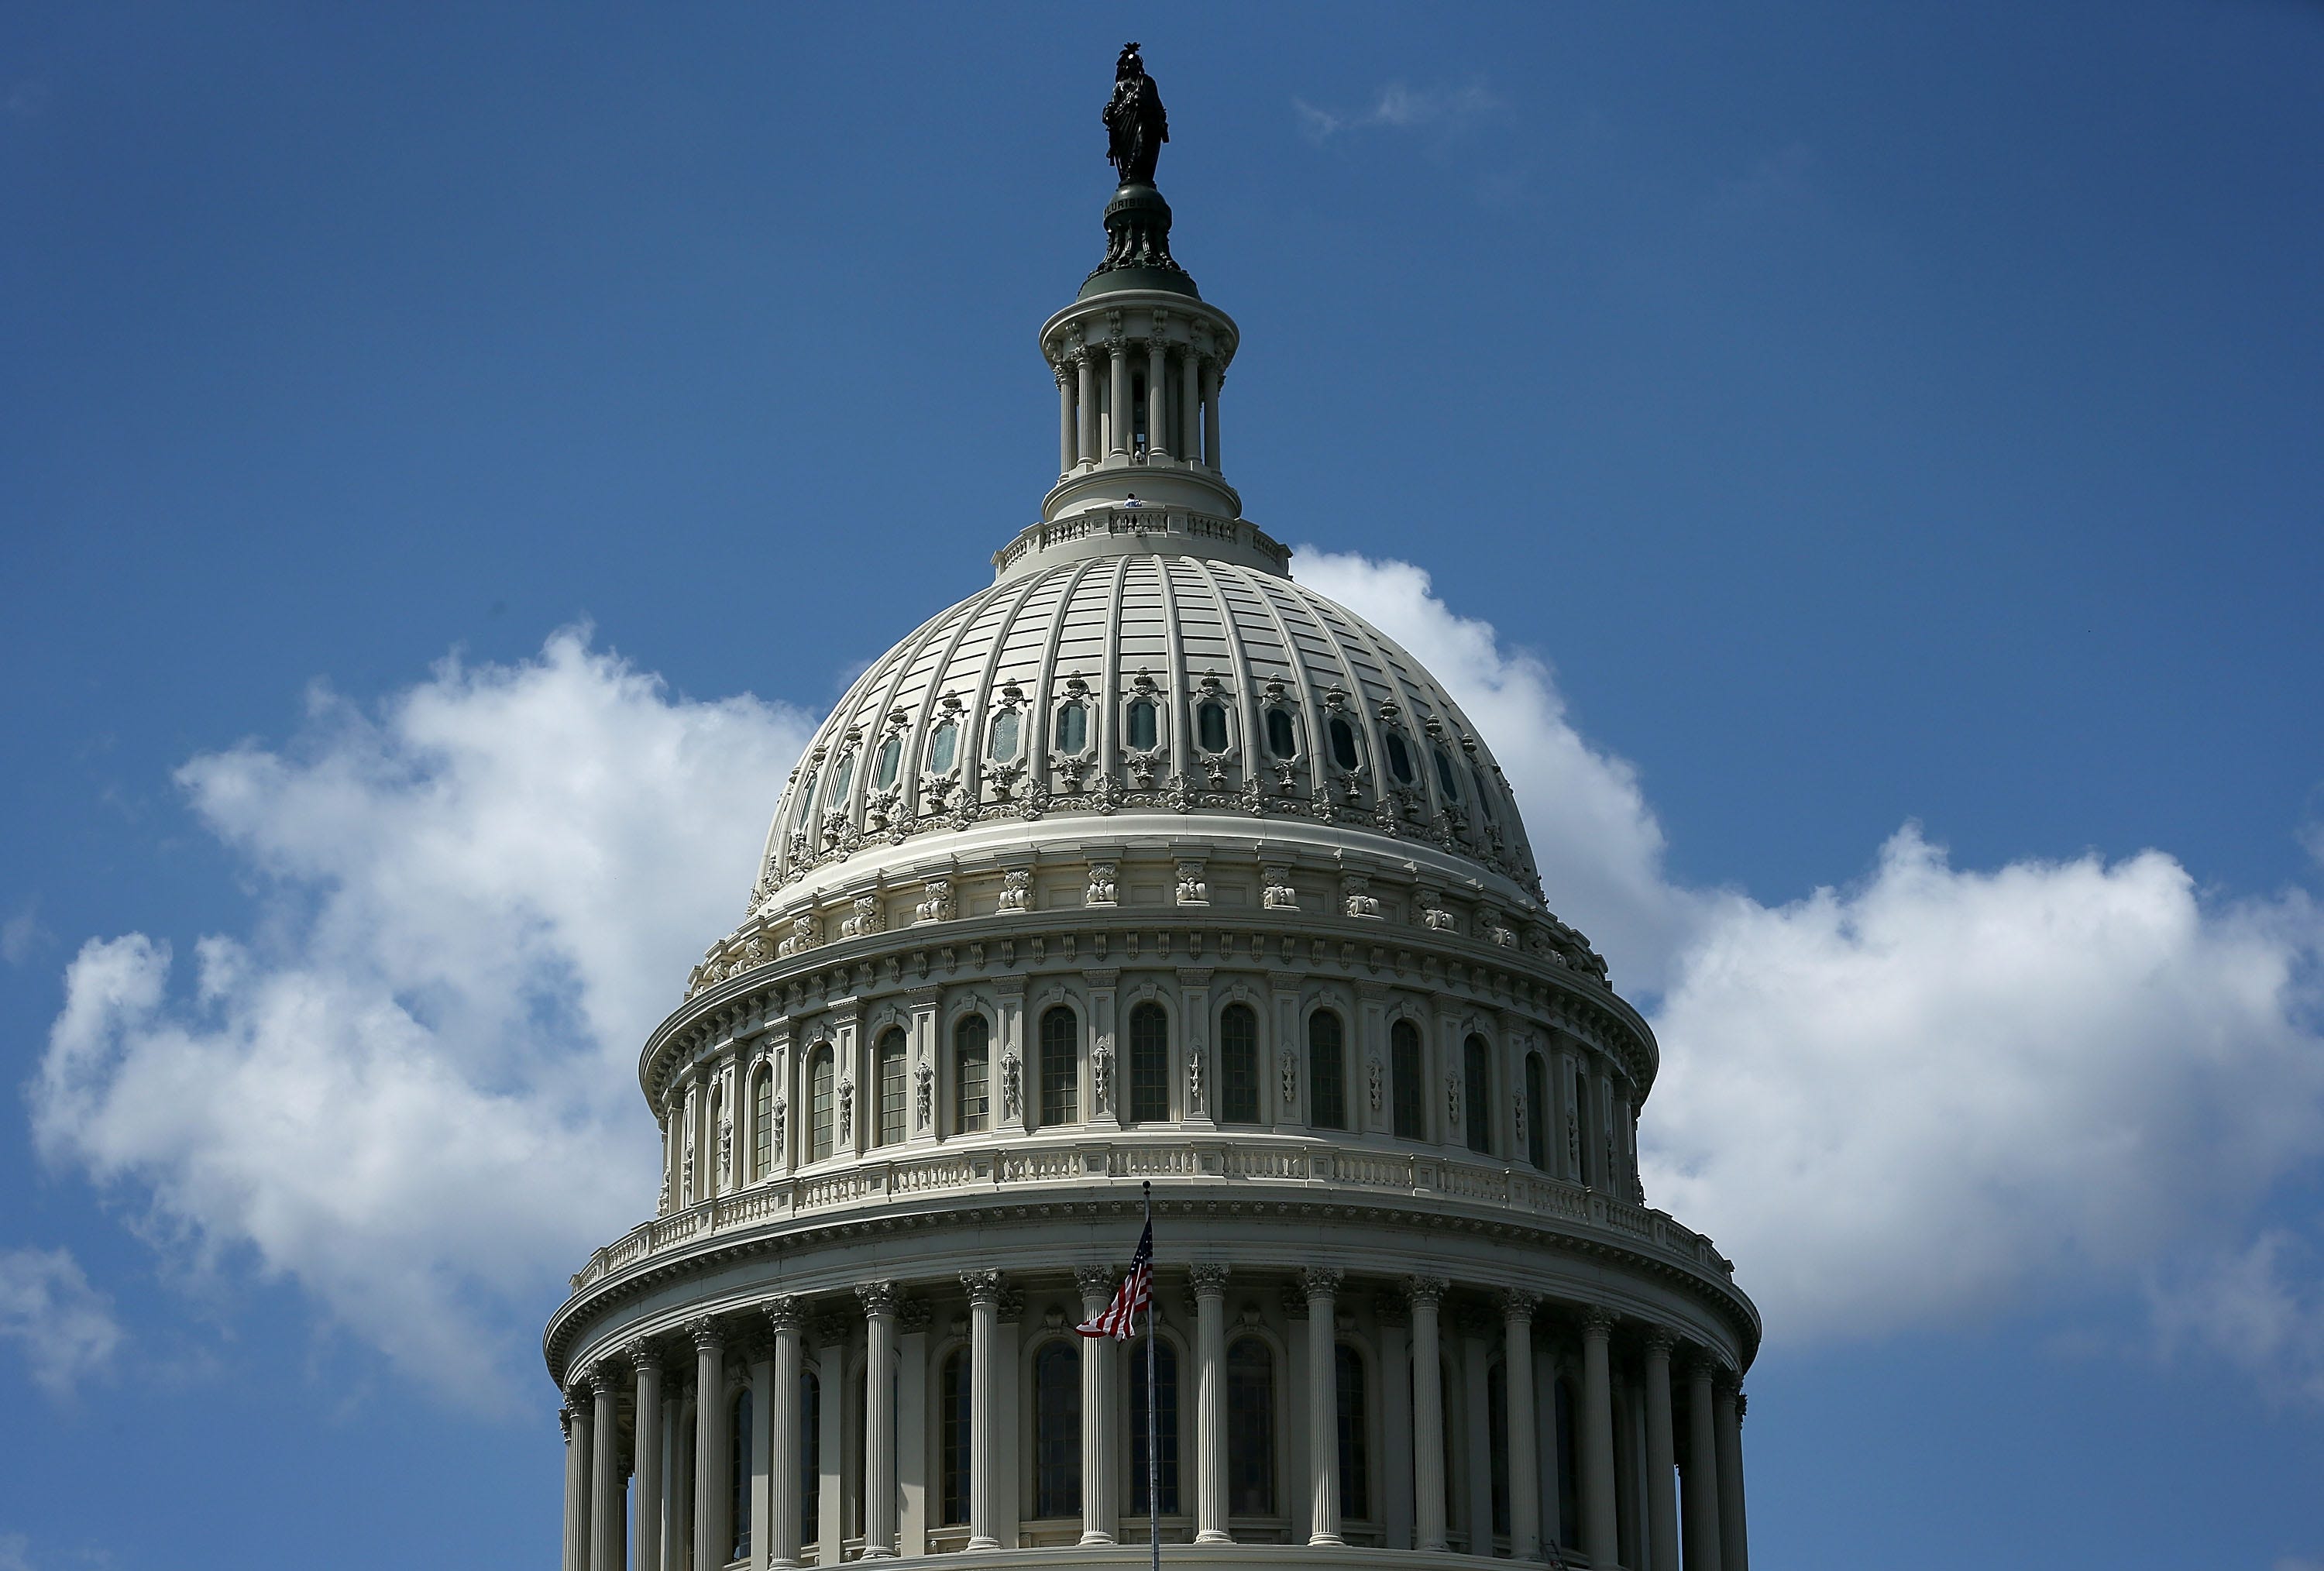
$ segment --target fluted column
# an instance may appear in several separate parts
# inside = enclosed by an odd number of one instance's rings
[[[1175,456],[1191,464],[1199,460],[1201,446],[1199,373],[1196,356],[1191,345],[1184,348],[1179,357],[1180,379],[1180,414],[1178,444],[1173,450]]]
[[[592,1423],[586,1400],[577,1385],[558,1414],[567,1448],[563,1571],[588,1571],[590,1444]]]
[[[967,1548],[972,1550],[999,1549],[997,1496],[999,1455],[996,1448],[998,1395],[997,1323],[1002,1277],[997,1270],[961,1273],[971,1303],[971,1361],[970,1537]]]
[[[1070,363],[1060,362],[1054,367],[1060,397],[1060,475],[1070,473],[1077,460],[1076,430],[1077,413],[1074,405],[1074,374]]]
[[[1714,1383],[1714,1402],[1720,1530],[1720,1564],[1723,1571],[1748,1571],[1748,1551],[1741,1446],[1741,1426],[1746,1399],[1731,1375]]]
[[[1445,1448],[1439,1326],[1440,1305],[1448,1285],[1444,1278],[1415,1276],[1407,1281],[1412,1323],[1415,1537],[1419,1549],[1442,1551],[1447,1548],[1445,1512]]]
[[[1081,1544],[1106,1544],[1117,1540],[1118,1514],[1115,1506],[1117,1472],[1115,1453],[1120,1429],[1114,1407],[1112,1369],[1116,1343],[1111,1338],[1082,1338],[1083,1408],[1082,1490],[1084,1520]],[[1076,1270],[1085,1320],[1095,1318],[1110,1302],[1115,1283],[1112,1271],[1104,1267],[1083,1267]]]
[[[1231,1542],[1227,1522],[1228,1483],[1224,1378],[1225,1343],[1224,1298],[1230,1269],[1223,1264],[1197,1264],[1190,1271],[1197,1305],[1196,1542],[1204,1543]]]
[[[801,1350],[800,1331],[805,1311],[797,1298],[786,1295],[771,1301],[765,1309],[774,1335],[774,1346],[770,1434],[770,1565],[779,1568],[798,1566],[800,1549],[802,1437],[800,1430]]]
[[[611,1364],[599,1364],[588,1372],[594,1407],[590,1499],[590,1565],[593,1571],[619,1571],[622,1556],[621,1533],[622,1477],[619,1471],[618,1372]]]
[[[891,1280],[859,1284],[855,1289],[867,1320],[864,1434],[864,1518],[862,1558],[877,1559],[895,1557],[896,1475],[895,1417],[891,1377],[899,1295]]]
[[[1126,343],[1118,341],[1111,345],[1109,354],[1111,374],[1109,452],[1126,456],[1130,449],[1130,434],[1134,420],[1132,406],[1130,365]]]
[[[696,1455],[694,1469],[695,1571],[716,1571],[727,1564],[732,1545],[727,1452],[723,1333],[714,1320],[706,1317],[688,1322],[687,1330],[696,1352]]]
[[[1204,440],[1203,456],[1205,463],[1215,471],[1222,468],[1220,455],[1220,419],[1218,402],[1222,380],[1216,361],[1206,357],[1203,362],[1201,373],[1201,399],[1204,413]]]
[[[1075,350],[1073,359],[1077,414],[1076,463],[1094,463],[1099,457],[1099,412],[1096,393],[1094,356],[1088,349]]]
[[[1699,1355],[1689,1363],[1690,1406],[1687,1468],[1684,1477],[1685,1571],[1721,1571],[1719,1483],[1716,1446],[1713,1384],[1717,1365],[1709,1356]]]
[[[634,1372],[634,1442],[635,1504],[632,1527],[632,1561],[636,1571],[661,1571],[662,1443],[660,1427],[662,1413],[662,1366],[659,1350],[640,1339],[625,1346]]]
[[[1615,1317],[1604,1310],[1591,1309],[1583,1317],[1583,1409],[1582,1529],[1584,1550],[1593,1566],[1613,1566],[1618,1557],[1618,1526],[1609,1341]]]
[[[1538,1296],[1527,1290],[1508,1289],[1499,1296],[1505,1326],[1506,1442],[1510,1485],[1512,1558],[1530,1561],[1543,1558],[1541,1511],[1541,1474],[1537,1456],[1537,1428],[1531,1330]]]
[[[1311,1477],[1311,1546],[1330,1547],[1342,1545],[1340,1510],[1335,1298],[1343,1273],[1333,1268],[1310,1268],[1304,1273],[1308,1322],[1309,1458]]]
[[[1158,332],[1148,338],[1147,417],[1149,455],[1167,456],[1169,447],[1167,431],[1167,343]]]
[[[1645,1344],[1646,1478],[1648,1520],[1648,1571],[1679,1571],[1679,1547],[1670,1362],[1674,1339],[1660,1329],[1649,1333]]]

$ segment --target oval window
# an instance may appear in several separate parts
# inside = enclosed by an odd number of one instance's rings
[[[814,799],[816,787],[819,766],[811,764],[807,770],[799,788],[799,800],[811,804]]]
[[[1352,727],[1344,716],[1333,716],[1328,724],[1333,756],[1342,769],[1353,772],[1358,766],[1359,755],[1355,735]]]
[[[1456,777],[1449,757],[1442,748],[1437,748],[1434,753],[1438,779],[1447,801],[1459,801],[1460,794]]]
[[[950,772],[954,763],[957,747],[958,729],[956,722],[947,719],[936,727],[931,738],[928,755],[928,768],[933,773],[942,774]]]
[[[1069,702],[1057,711],[1055,726],[1056,752],[1070,754],[1078,753],[1085,747],[1087,737],[1087,714],[1085,707],[1078,702]]]
[[[1224,707],[1215,702],[1204,702],[1197,709],[1198,738],[1202,749],[1213,753],[1224,752],[1228,744],[1227,719]]]
[[[854,754],[851,751],[842,756],[835,766],[829,791],[829,801],[835,806],[844,803],[851,784]]]
[[[1019,750],[1020,729],[1020,716],[1014,709],[1002,711],[994,720],[991,730],[991,756],[998,762],[1007,762],[1014,759]]]
[[[1410,752],[1402,735],[1391,730],[1385,738],[1385,746],[1390,769],[1397,781],[1407,787],[1414,782],[1414,773]]]
[[[1491,794],[1486,788],[1481,773],[1472,763],[1471,772],[1480,807],[1485,818],[1490,820],[1494,816]]]
[[[1155,707],[1149,700],[1139,699],[1130,705],[1128,712],[1128,742],[1130,746],[1139,749],[1151,749],[1157,745],[1157,722]]]
[[[1296,735],[1294,721],[1286,710],[1277,708],[1268,711],[1267,728],[1270,752],[1278,759],[1289,759],[1296,753]]]
[[[878,754],[875,776],[878,788],[884,790],[894,784],[899,762],[901,740],[899,734],[891,733],[882,743]]]

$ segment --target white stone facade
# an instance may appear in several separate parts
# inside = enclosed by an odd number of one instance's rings
[[[1427,671],[1363,621],[1291,581],[1284,548],[1244,519],[1219,466],[1219,389],[1236,329],[1190,293],[1104,290],[1095,281],[1041,333],[1060,391],[1061,475],[1038,522],[996,555],[994,586],[927,623],[853,684],[783,790],[742,925],[712,946],[641,1056],[641,1088],[665,1136],[658,1214],[590,1258],[545,1335],[548,1365],[568,1399],[565,1571],[712,1571],[907,1557],[1130,1566],[1147,1553],[1146,1346],[1075,1337],[1125,1270],[1149,1184],[1157,1236],[1159,1532],[1174,1565],[1439,1564],[1479,1557],[1647,1571],[1747,1571],[1739,1381],[1758,1345],[1758,1317],[1711,1242],[1645,1204],[1635,1131],[1658,1066],[1654,1039],[1584,939],[1545,907],[1515,801],[1484,744]]]

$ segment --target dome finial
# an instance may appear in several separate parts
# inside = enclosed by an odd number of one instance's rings
[[[1109,135],[1108,159],[1117,171],[1121,185],[1153,185],[1161,144],[1168,141],[1167,116],[1155,81],[1145,70],[1139,42],[1127,42],[1118,58],[1115,88],[1102,116]]]
[[[1119,175],[1120,186],[1105,209],[1107,255],[1083,287],[1083,296],[1124,289],[1160,290],[1199,297],[1193,280],[1169,254],[1171,210],[1153,183],[1161,145],[1169,140],[1167,116],[1157,85],[1145,69],[1139,42],[1127,42],[1118,57],[1115,84],[1101,117],[1108,134],[1108,160]]]

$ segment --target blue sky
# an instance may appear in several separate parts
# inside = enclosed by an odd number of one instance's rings
[[[254,1541],[342,1566],[538,1563],[554,1552],[561,1451],[532,1340],[572,1265],[651,1205],[650,1132],[626,1066],[741,898],[791,748],[865,661],[978,583],[1051,477],[1055,395],[1032,334],[1094,263],[1108,175],[1095,124],[1115,49],[1138,36],[1170,106],[1177,254],[1245,334],[1225,398],[1227,465],[1250,514],[1452,682],[1517,776],[1555,907],[1598,938],[1667,1051],[1646,1123],[1652,1199],[1717,1234],[1770,1315],[1747,1430],[1755,1548],[1768,1566],[2111,1564],[2305,1571],[2324,1562],[2324,1065],[2318,1008],[2323,840],[2324,13],[2302,5],[1861,6],[613,8],[16,7],[0,25],[0,650],[10,668],[0,788],[0,1050],[23,1096],[0,1138],[0,1403],[19,1438],[0,1483],[0,1568],[239,1563]]]

